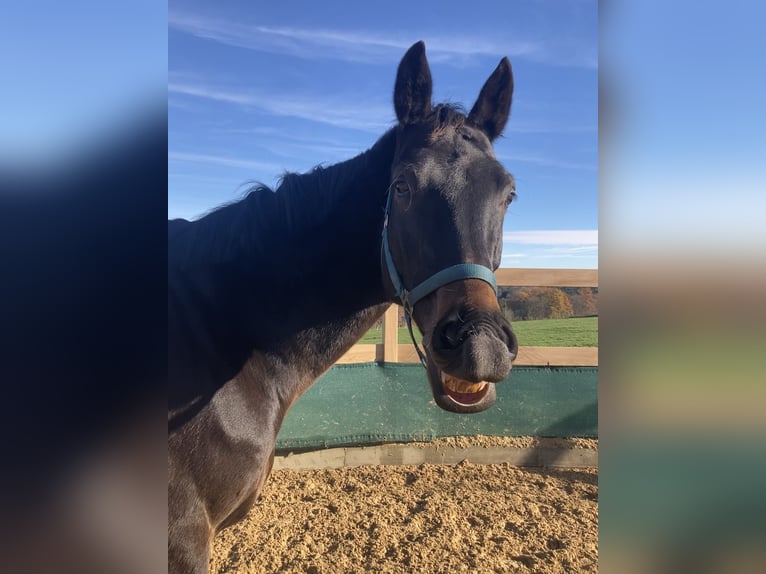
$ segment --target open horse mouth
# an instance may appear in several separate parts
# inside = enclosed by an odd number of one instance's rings
[[[496,401],[496,394],[495,383],[487,381],[470,382],[449,374],[439,368],[431,358],[430,353],[426,352],[428,378],[434,399],[438,406],[447,411],[458,413],[476,413],[489,409]]]
[[[435,402],[444,410],[457,413],[476,413],[489,409],[496,401],[496,384],[508,377],[518,350],[518,343],[510,325],[502,315],[492,310],[464,310],[460,312],[447,314],[432,329],[429,337],[424,337],[425,357],[427,376]]]

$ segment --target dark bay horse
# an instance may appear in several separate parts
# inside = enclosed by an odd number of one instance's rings
[[[497,302],[493,271],[500,265],[503,218],[516,192],[513,178],[494,157],[491,142],[501,134],[509,116],[513,87],[511,65],[505,57],[486,82],[468,115],[456,106],[431,103],[432,81],[422,41],[409,48],[398,68],[393,101],[398,122],[367,151],[350,160],[303,174],[287,174],[275,192],[258,186],[242,200],[219,209],[195,222],[176,220],[168,223],[169,341],[169,571],[174,573],[207,572],[210,544],[215,532],[243,518],[257,497],[271,469],[276,437],[285,414],[297,398],[374,324],[394,301],[403,305],[423,332],[423,360],[434,398],[441,408],[455,412],[479,412],[495,403],[495,383],[507,378],[517,350],[517,341]]]

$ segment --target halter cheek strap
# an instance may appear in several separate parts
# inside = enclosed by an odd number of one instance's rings
[[[415,304],[428,295],[443,286],[456,281],[468,279],[479,279],[489,284],[497,295],[497,285],[493,271],[486,266],[470,263],[457,264],[446,268],[432,275],[410,290],[406,289],[393,261],[388,238],[388,224],[393,195],[389,188],[382,233],[382,246],[383,256],[390,278],[398,299],[404,309],[405,319],[412,342],[424,367],[426,366],[426,358],[416,341],[413,332],[411,322]]]

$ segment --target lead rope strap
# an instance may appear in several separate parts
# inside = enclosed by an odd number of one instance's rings
[[[388,235],[387,233],[389,213],[391,208],[392,194],[389,186],[387,193],[388,196],[384,213],[384,221],[382,233],[382,247],[386,264],[392,284],[396,292],[398,298],[404,310],[404,316],[411,340],[419,357],[421,363],[427,370],[426,356],[416,341],[412,327],[412,307],[409,302],[409,293],[402,283],[394,264],[388,243]]]
[[[406,322],[411,340],[417,352],[421,362],[423,366],[427,369],[426,357],[417,342],[412,328],[411,313],[408,307],[405,307],[404,310],[405,322]]]

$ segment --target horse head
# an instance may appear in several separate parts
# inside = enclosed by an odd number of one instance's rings
[[[422,41],[410,47],[399,65],[394,92],[394,105],[398,121],[396,147],[392,167],[383,243],[383,277],[392,299],[399,300],[423,332],[424,361],[435,402],[443,409],[455,412],[480,412],[495,403],[495,384],[507,378],[518,349],[516,338],[498,303],[493,273],[501,262],[503,218],[515,194],[515,180],[496,159],[491,143],[502,133],[509,115],[513,89],[511,63],[504,57],[483,87],[475,104],[467,115],[454,105],[431,105],[432,80]]]

